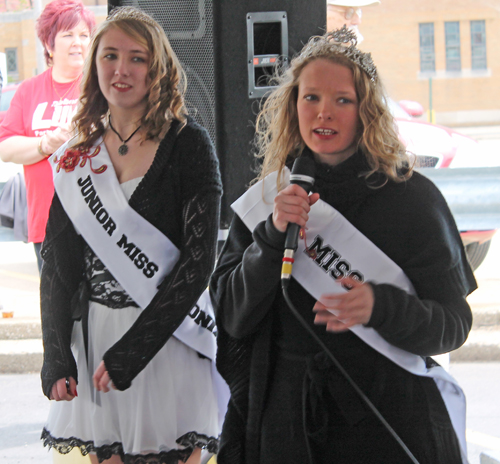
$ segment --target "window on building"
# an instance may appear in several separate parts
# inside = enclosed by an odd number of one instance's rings
[[[420,60],[421,64],[420,66],[421,72],[435,72],[435,59],[434,36],[434,23],[419,23],[420,45]]]
[[[18,72],[18,65],[17,48],[7,48],[5,49],[6,59],[7,73],[10,74],[17,74]]]
[[[471,27],[471,68],[476,70],[481,69],[487,69],[486,50],[486,40],[485,21],[483,20],[470,21]]]
[[[453,72],[461,71],[460,37],[460,25],[458,21],[453,22],[445,22],[445,36],[446,58],[446,70]]]

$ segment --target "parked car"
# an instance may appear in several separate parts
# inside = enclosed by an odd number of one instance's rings
[[[6,84],[4,79],[4,85],[2,88],[2,95],[0,103],[0,123],[2,122],[9,107],[13,96],[20,84]],[[11,163],[3,163],[0,159],[0,195],[5,184],[10,177],[18,172],[22,172],[22,167],[23,166]],[[17,240],[14,235],[13,229],[5,227],[0,225],[0,241],[13,241]]]
[[[0,124],[4,118],[7,111],[10,106],[11,101],[17,89],[20,85],[20,83],[15,84],[7,84],[2,87],[2,94],[0,104]]]
[[[449,128],[415,119],[423,114],[423,107],[416,102],[403,100],[398,103],[389,99],[389,106],[395,118],[398,127],[400,138],[410,152],[416,156],[416,167],[447,168],[452,168],[455,158],[475,159],[480,151],[478,142],[475,140]],[[490,247],[491,239],[497,230],[460,231],[461,236],[472,268],[476,270],[485,258]]]

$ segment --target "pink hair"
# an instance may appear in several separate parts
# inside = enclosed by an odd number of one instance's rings
[[[54,49],[55,37],[58,32],[68,30],[74,27],[81,21],[85,22],[91,34],[95,27],[95,18],[93,12],[86,8],[80,0],[54,0],[46,5],[43,11],[37,20],[36,25],[36,31],[38,36],[44,47],[44,51],[45,61],[49,67],[52,63],[52,59],[49,54],[47,48]]]

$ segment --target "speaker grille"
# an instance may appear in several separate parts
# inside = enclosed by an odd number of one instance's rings
[[[139,8],[154,18],[163,28],[187,76],[186,105],[191,116],[207,129],[214,144],[216,143],[215,100],[215,65],[213,29],[213,9],[212,0],[161,0],[124,0],[121,4],[125,6],[133,6]]]

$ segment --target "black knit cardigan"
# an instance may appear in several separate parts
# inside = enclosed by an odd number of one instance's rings
[[[472,315],[465,297],[477,287],[454,221],[442,195],[432,182],[417,172],[407,181],[399,183],[388,181],[382,188],[371,188],[360,174],[368,169],[363,153],[357,153],[336,167],[317,163],[315,189],[323,200],[334,207],[358,229],[403,269],[418,293],[415,297],[391,285],[371,283],[375,298],[372,316],[368,324],[393,345],[424,357],[453,350],[462,345],[466,339],[472,323]],[[216,309],[218,329],[218,368],[230,387],[231,398],[222,434],[218,460],[220,464],[258,463],[260,425],[273,354],[272,343],[283,333],[293,341],[293,348],[300,352],[321,351],[309,343],[310,339],[286,308],[280,289],[280,277],[285,235],[274,228],[271,217],[257,225],[252,234],[235,214],[229,234],[210,283],[210,290]],[[345,365],[359,369],[359,375],[363,378],[363,364],[357,361],[363,358],[365,367],[381,356],[349,332],[333,335],[326,332],[324,326],[314,326],[312,308],[314,300],[292,277],[289,290],[297,307],[316,333]],[[371,178],[372,183],[379,184],[381,179]]]
[[[119,390],[126,390],[133,380],[165,344],[188,313],[206,286],[215,261],[220,202],[222,189],[217,158],[207,132],[193,121],[189,119],[184,128],[175,120],[159,146],[152,165],[130,198],[130,206],[169,238],[180,250],[180,257],[174,268],[161,284],[156,295],[123,337],[104,354],[104,361],[111,379]],[[72,328],[71,301],[84,277],[83,240],[75,231],[56,193],[51,207],[42,254],[44,261],[41,279],[41,304],[44,357],[41,375],[43,392],[49,397],[52,386],[58,379],[72,376],[77,379],[77,368],[70,346]]]

